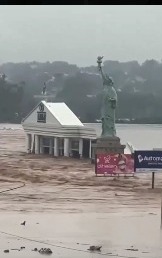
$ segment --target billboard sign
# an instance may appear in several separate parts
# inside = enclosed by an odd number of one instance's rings
[[[135,151],[134,154],[134,160],[135,172],[149,172],[162,171],[162,151],[152,150],[148,151]]]
[[[108,174],[112,175],[119,174],[133,174],[134,172],[134,159],[133,159],[131,154],[98,154],[96,155],[95,164],[95,170],[96,174],[100,175],[104,175]]]

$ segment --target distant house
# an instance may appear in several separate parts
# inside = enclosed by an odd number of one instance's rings
[[[95,141],[97,137],[95,129],[89,127],[84,125],[69,108],[65,103],[55,103],[42,101],[23,119],[22,124],[23,128],[26,134],[26,149],[28,153],[43,154],[48,154],[56,156],[64,156],[68,157],[71,156],[80,157],[91,158],[92,154],[92,149],[91,145],[92,141]]]

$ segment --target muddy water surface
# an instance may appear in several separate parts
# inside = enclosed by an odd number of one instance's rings
[[[87,160],[79,160],[63,158],[56,158],[38,155],[39,156],[29,155],[25,154],[25,135],[21,128],[17,130],[0,130],[0,244],[0,257],[40,257],[39,253],[30,251],[34,248],[49,247],[54,251],[51,257],[99,257],[103,256],[110,257],[148,257],[157,258],[161,257],[162,251],[162,240],[160,226],[160,204],[161,202],[162,174],[156,174],[155,183],[156,188],[152,191],[151,186],[151,175],[141,175],[130,178],[120,178],[116,180],[112,178],[97,178],[94,174],[94,166]],[[102,245],[102,250],[100,254],[96,254],[87,252],[88,247],[93,244]],[[24,245],[26,248],[20,251],[11,249],[19,248]],[[11,191],[3,192],[7,189],[22,187]],[[26,219],[26,226],[19,225]],[[10,253],[4,253],[3,249],[9,249]],[[33,242],[35,241],[40,241],[45,243]]]

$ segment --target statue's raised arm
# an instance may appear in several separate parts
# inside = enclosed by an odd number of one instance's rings
[[[102,65],[101,67],[103,56],[98,56],[97,61],[98,65],[98,69],[101,74],[103,81],[105,80],[105,76],[102,69]]]
[[[113,81],[111,77],[110,77],[106,74],[103,72],[101,64],[102,64],[102,62],[103,56],[98,56],[97,60],[98,68],[98,69],[101,74],[104,86],[105,85],[109,85],[107,86],[113,85]]]

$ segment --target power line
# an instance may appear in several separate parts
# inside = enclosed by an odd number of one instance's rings
[[[58,248],[74,251],[88,253],[92,253],[91,251],[85,250],[69,247],[57,245],[55,244],[51,244],[43,241],[35,240],[30,238],[24,237],[17,235],[9,233],[2,231],[0,231],[1,234],[3,234],[17,238],[18,238],[32,242],[43,244],[50,246],[52,246]],[[128,258],[140,258],[138,257],[132,256],[134,257],[120,255],[116,254],[108,253],[93,253],[95,254],[103,256],[108,255],[106,256],[113,257]]]

